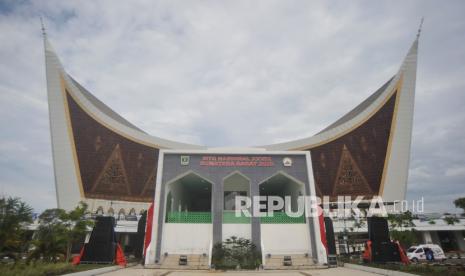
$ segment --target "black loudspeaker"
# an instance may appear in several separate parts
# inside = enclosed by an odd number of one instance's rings
[[[84,245],[84,250],[83,254],[81,258],[81,263],[113,263],[115,258],[116,248],[116,238],[114,230],[115,222],[114,217],[97,217],[95,225],[93,229],[88,243]]]
[[[394,262],[401,262],[401,259],[398,247],[396,243],[390,241],[388,223],[386,219],[381,217],[369,217],[367,221],[368,227],[368,231],[369,239],[372,243],[372,261],[377,263]]]
[[[377,243],[388,242],[390,241],[388,223],[386,219],[381,217],[368,217],[367,221],[368,227],[368,233],[369,239],[373,243]]]
[[[138,222],[138,224],[137,233],[135,237],[134,248],[134,256],[139,259],[143,257],[143,250],[145,234],[146,226],[146,222],[147,212],[144,212]]]
[[[334,231],[332,219],[328,217],[324,217],[325,230],[326,234],[326,238],[328,250],[328,255],[336,255],[336,248]]]
[[[393,242],[389,241],[387,242],[382,242],[372,243],[372,261],[376,263],[397,262],[401,262],[401,259],[397,244]]]

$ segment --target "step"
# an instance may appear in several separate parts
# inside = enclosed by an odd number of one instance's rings
[[[308,269],[313,268],[317,266],[311,257],[307,257],[304,255],[300,254],[298,255],[272,255],[269,257],[265,258],[264,270],[265,269],[280,269],[287,270],[304,269]],[[286,266],[284,264],[284,258],[285,256],[289,256],[291,257],[292,265]]]
[[[199,254],[185,254],[187,258],[187,265],[179,265],[180,256],[184,254],[172,254],[162,257],[160,264],[160,268],[167,269],[184,269],[189,270],[206,269],[210,269],[208,264],[209,260],[208,256],[204,256]]]

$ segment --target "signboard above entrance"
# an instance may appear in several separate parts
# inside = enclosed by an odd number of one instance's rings
[[[273,159],[269,156],[223,156],[210,155],[206,156],[202,156],[200,163],[201,166],[218,167],[273,167],[274,165]]]

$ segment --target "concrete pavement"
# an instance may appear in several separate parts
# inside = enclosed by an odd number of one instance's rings
[[[256,271],[229,271],[225,272],[217,271],[175,271],[155,269],[144,269],[141,265],[103,274],[99,275],[124,276],[173,276],[201,276],[206,275],[217,276],[263,276],[267,275],[276,276],[338,276],[357,276],[380,275],[376,274],[342,267],[326,269],[317,269],[297,271],[290,271],[282,270],[278,271],[274,270]]]

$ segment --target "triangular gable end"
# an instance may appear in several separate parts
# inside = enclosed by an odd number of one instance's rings
[[[372,190],[362,173],[356,162],[352,156],[346,145],[344,143],[342,151],[339,165],[335,180],[333,187],[332,196],[349,195],[354,196],[372,194]]]
[[[104,168],[92,187],[91,190],[92,193],[104,194],[113,193],[118,193],[123,190],[129,195],[131,195],[130,187],[121,153],[120,145],[118,143],[114,149],[110,156],[106,162]]]

